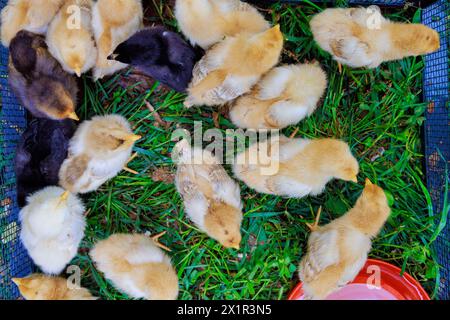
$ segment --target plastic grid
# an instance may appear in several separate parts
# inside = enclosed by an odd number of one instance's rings
[[[0,201],[1,205],[0,214],[0,299],[15,299],[20,296],[16,287],[11,284],[11,278],[25,276],[33,271],[33,265],[19,239],[18,208],[16,201],[15,177],[12,163],[18,141],[26,126],[26,112],[18,103],[8,87],[7,78],[8,50],[0,46],[0,83],[1,93],[0,116]],[[450,117],[448,95],[449,86],[448,81],[448,19],[449,5],[445,0],[441,0],[423,10],[422,21],[441,33],[441,48],[438,52],[429,55],[425,58],[424,91],[425,100],[429,102],[426,116],[425,131],[427,182],[433,201],[435,213],[442,209],[444,195],[443,190],[445,175],[445,162],[441,158],[438,149],[448,163],[450,159],[450,132],[449,121]],[[450,255],[450,224],[448,224],[436,243],[439,261],[443,267],[441,273],[442,279],[439,292],[440,299],[450,299],[450,279],[449,271]],[[399,6],[404,4],[405,0],[350,0],[349,4],[373,4],[393,6]],[[0,9],[6,5],[7,0],[0,0]],[[315,1],[319,2],[333,2],[331,1]]]
[[[449,92],[449,21],[450,5],[447,0],[440,0],[423,10],[422,17],[422,22],[439,32],[441,44],[440,50],[425,57],[424,85],[424,98],[428,105],[424,130],[425,140],[425,151],[427,182],[427,187],[432,198],[434,215],[441,216],[445,195],[445,180],[449,178],[446,174],[446,164],[450,170],[450,125]],[[441,281],[438,294],[440,299],[450,299],[450,224],[447,220],[446,226],[435,243],[435,247],[441,267]]]
[[[13,163],[16,146],[22,133],[26,127],[26,113],[23,107],[18,104],[13,94],[9,89],[7,76],[8,62],[8,50],[0,45],[0,86],[1,90],[0,115],[0,199],[1,206],[0,213],[0,299],[16,299],[20,297],[17,287],[11,282],[11,278],[16,277],[25,277],[33,271],[33,267],[32,262],[28,255],[19,238],[20,232],[18,218],[19,209],[16,202],[16,195],[15,176]],[[3,8],[6,4],[6,0],[0,0],[0,7]]]

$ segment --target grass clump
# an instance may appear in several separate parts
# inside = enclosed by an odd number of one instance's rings
[[[85,78],[84,101],[81,112],[84,119],[96,114],[121,113],[133,123],[135,132],[144,136],[134,148],[139,155],[129,166],[140,173],[135,176],[125,172],[85,198],[89,212],[86,233],[80,253],[73,263],[81,267],[83,277],[82,284],[104,299],[122,299],[127,298],[114,289],[95,268],[88,256],[88,251],[96,241],[116,232],[168,232],[160,241],[172,249],[171,257],[180,279],[180,299],[284,299],[297,282],[297,267],[304,250],[309,232],[304,223],[312,221],[314,213],[320,205],[324,210],[322,224],[340,216],[353,206],[363,187],[363,183],[357,184],[332,181],[321,196],[301,199],[290,199],[258,194],[241,184],[244,203],[243,239],[240,252],[222,248],[219,244],[198,231],[186,217],[181,200],[172,183],[175,168],[169,156],[172,148],[171,133],[179,126],[192,129],[194,121],[202,121],[204,130],[218,126],[224,131],[233,127],[225,112],[220,112],[215,108],[195,108],[189,111],[182,106],[184,95],[162,89],[157,83],[146,83],[131,75],[121,74],[101,83],[92,83]],[[425,104],[421,102],[422,73],[424,65],[422,58],[409,58],[386,64],[373,70],[343,68],[342,75],[338,71],[337,64],[314,43],[308,23],[312,15],[320,11],[324,6],[305,1],[295,5],[275,4],[261,8],[273,23],[279,23],[286,39],[282,62],[293,63],[318,60],[329,76],[329,87],[322,106],[308,119],[282,131],[289,136],[297,127],[297,137],[330,137],[342,139],[349,143],[361,166],[360,180],[367,177],[385,189],[392,207],[392,214],[380,236],[375,239],[370,256],[384,260],[399,266],[419,280],[430,293],[434,292],[438,269],[431,246],[435,226],[429,195],[424,184],[421,126],[424,119]],[[147,23],[162,23],[170,27],[176,27],[171,6],[165,1],[152,0],[147,11]],[[405,9],[384,10],[384,14],[393,20],[418,22],[419,9],[412,7]],[[161,117],[160,122],[148,106],[153,107]]]

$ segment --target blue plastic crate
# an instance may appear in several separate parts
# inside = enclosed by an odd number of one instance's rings
[[[15,154],[16,147],[22,133],[26,127],[26,113],[23,107],[18,104],[13,94],[9,89],[7,76],[8,62],[8,50],[0,45],[0,86],[1,90],[0,111],[0,213],[0,299],[17,299],[20,295],[15,285],[11,282],[11,278],[26,276],[32,272],[33,268],[33,264],[19,238],[20,232],[18,218],[19,209],[16,200],[16,190],[14,168],[13,162]],[[3,8],[7,1],[0,0],[0,7]]]
[[[8,50],[0,45],[0,86],[1,90],[0,111],[0,237],[0,299],[16,299],[20,297],[18,290],[11,282],[11,278],[25,276],[33,271],[34,267],[19,239],[18,207],[16,201],[16,191],[13,161],[16,147],[22,133],[26,127],[26,112],[17,102],[8,86],[7,79]],[[424,9],[422,17],[423,22],[441,33],[441,50],[425,57],[424,90],[424,99],[429,103],[424,130],[425,134],[425,146],[427,185],[432,197],[434,212],[439,213],[443,210],[444,188],[446,173],[446,166],[450,160],[450,144],[449,78],[448,58],[449,32],[449,3],[445,0],[441,0]],[[439,295],[440,299],[450,299],[450,224],[449,222],[436,242],[436,249],[441,267],[441,281]],[[374,4],[386,6],[400,6],[405,4],[405,0],[349,0],[351,5],[369,5]],[[6,5],[7,0],[0,0],[0,8]],[[336,2],[334,1],[318,1],[314,2]],[[284,1],[301,3],[299,1]]]
[[[449,88],[449,23],[450,3],[445,0],[441,0],[422,10],[422,22],[440,33],[441,46],[439,51],[425,57],[424,84],[423,82],[424,98],[428,103],[425,125],[424,125],[427,186],[432,198],[434,215],[440,216],[444,209],[445,183],[449,179],[447,167],[450,170],[450,121]],[[435,243],[435,247],[441,268],[440,274],[441,278],[439,289],[439,298],[444,299],[450,299],[450,223],[448,223]]]

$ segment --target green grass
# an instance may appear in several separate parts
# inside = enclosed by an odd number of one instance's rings
[[[367,177],[381,185],[387,191],[392,207],[392,214],[380,236],[375,239],[370,256],[395,264],[418,279],[431,295],[435,292],[435,281],[438,277],[438,267],[431,248],[435,227],[430,197],[424,184],[421,128],[425,106],[421,101],[421,90],[423,63],[422,58],[412,58],[385,64],[374,70],[351,69],[344,67],[342,75],[338,73],[337,64],[314,44],[308,24],[311,15],[318,12],[322,6],[306,2],[298,6],[274,4],[264,12],[275,23],[280,23],[286,38],[286,48],[282,61],[290,63],[318,60],[329,75],[329,88],[322,105],[311,118],[283,131],[289,135],[298,127],[297,137],[331,137],[343,139],[349,143],[361,166],[360,184],[332,181],[321,196],[301,199],[288,199],[258,194],[241,184],[245,207],[245,216],[242,227],[243,239],[241,251],[224,249],[217,243],[200,232],[185,216],[181,200],[173,184],[152,180],[152,173],[160,167],[173,173],[175,169],[170,157],[172,147],[171,134],[177,127],[192,129],[194,120],[203,121],[204,130],[214,127],[213,113],[218,111],[213,108],[195,108],[189,111],[182,107],[183,95],[160,90],[157,84],[144,91],[139,84],[124,88],[117,84],[127,76],[119,75],[101,83],[92,83],[85,78],[84,100],[80,112],[84,119],[96,114],[119,113],[130,119],[136,132],[145,137],[137,143],[135,150],[140,156],[129,165],[140,173],[136,176],[123,172],[96,192],[85,197],[86,206],[90,209],[85,238],[82,243],[80,253],[74,261],[82,270],[82,285],[104,299],[125,299],[124,295],[116,291],[95,268],[87,253],[95,242],[117,232],[168,232],[160,241],[172,249],[171,255],[180,280],[180,299],[285,299],[298,280],[296,271],[309,234],[304,222],[310,222],[319,206],[323,206],[324,212],[321,223],[325,223],[345,213],[355,202],[363,187],[363,180]],[[153,0],[149,10],[155,14],[147,22],[163,21],[167,26],[176,26],[170,9],[161,1]],[[393,20],[418,21],[420,12],[415,8],[385,11]],[[156,125],[154,117],[143,101],[148,100],[170,126],[166,129]],[[221,129],[233,128],[225,113],[221,113],[219,119]]]

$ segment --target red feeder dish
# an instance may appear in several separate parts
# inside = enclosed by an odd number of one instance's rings
[[[405,273],[401,276],[401,269],[388,263],[378,260],[372,259],[368,259],[364,267],[352,282],[335,292],[329,295],[325,300],[430,300],[429,296],[420,284],[413,278],[409,274]],[[288,300],[303,300],[304,292],[303,294],[302,283],[299,283],[289,295]]]

